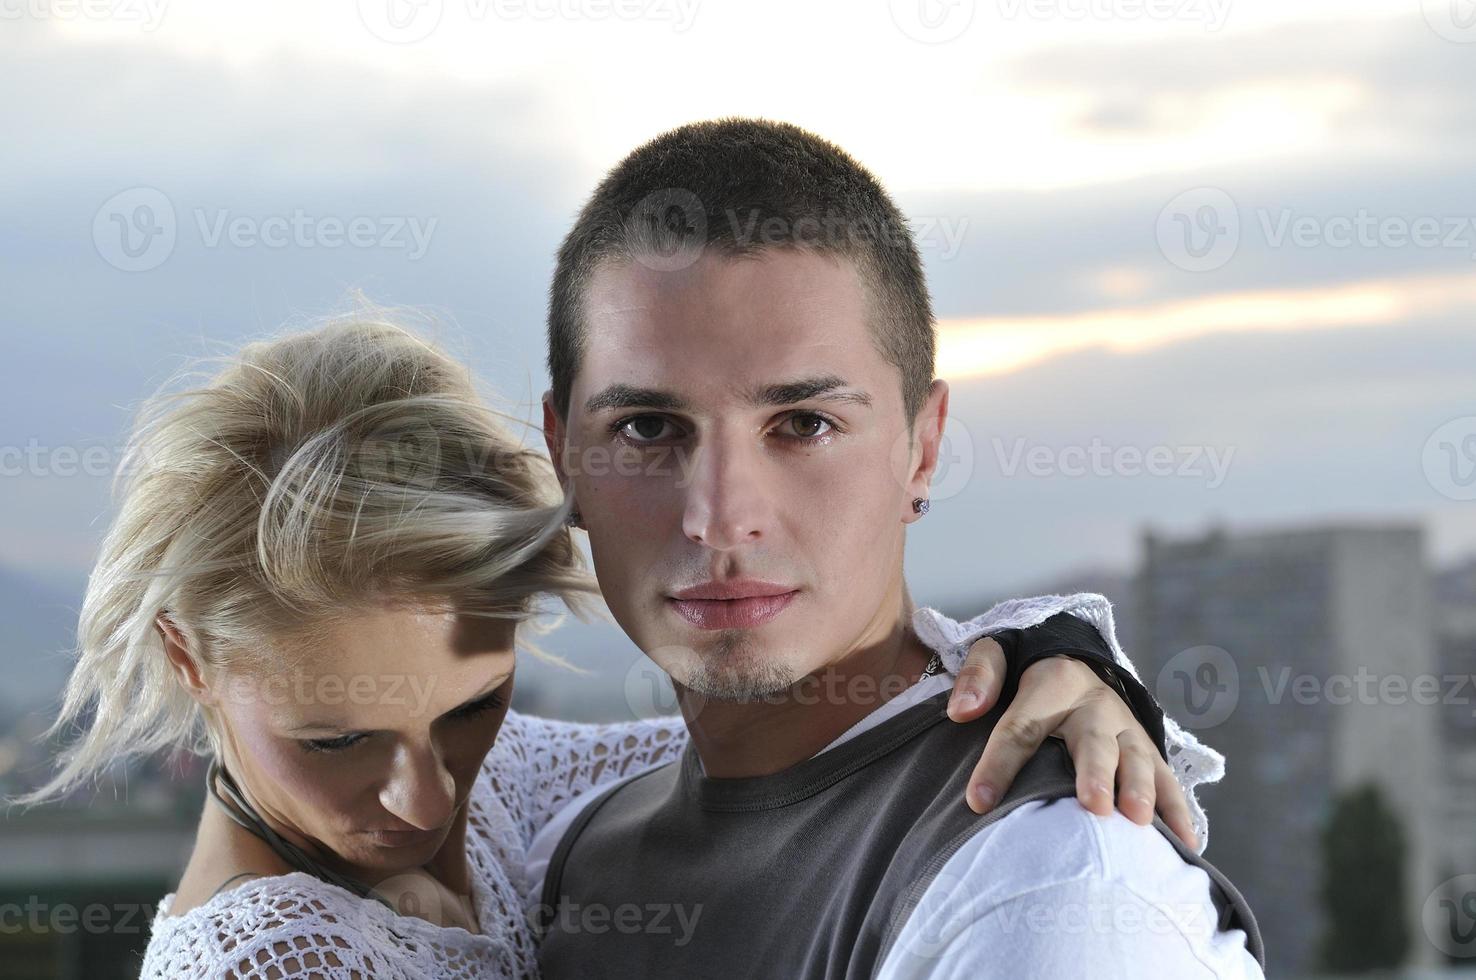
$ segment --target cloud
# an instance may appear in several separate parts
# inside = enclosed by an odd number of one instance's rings
[[[939,316],[946,318],[1064,314],[1121,305],[1191,300],[1249,290],[1320,289],[1363,281],[1426,275],[1463,275],[1476,270],[1476,190],[1469,178],[1476,156],[1430,150],[1425,159],[1400,160],[1351,154],[1337,161],[1315,160],[1274,168],[1231,165],[1051,191],[905,195],[901,204],[909,213],[932,216],[964,230],[959,244],[949,253],[925,240],[922,247]],[[1166,251],[1157,233],[1173,202],[1187,194],[1222,193],[1229,203],[1219,217],[1237,222],[1234,251],[1208,272],[1184,268]],[[1418,222],[1435,222],[1435,239],[1413,240],[1407,230]],[[1366,240],[1359,240],[1358,223],[1366,227]],[[1343,244],[1344,225],[1354,236]]]
[[[957,378],[999,374],[1076,349],[1101,346],[1120,350],[1157,346],[1206,334],[1226,332],[1327,331],[1414,322],[1455,314],[1476,320],[1476,278],[1468,271],[1457,274],[1410,276],[1381,280],[1365,280],[1338,286],[1231,292],[1166,303],[1100,309],[1061,315],[959,318],[939,324],[938,372],[944,376]]]
[[[1073,122],[1089,138],[1109,139],[1174,140],[1202,126],[1233,104],[1236,93],[1271,92],[1284,102],[1317,101],[1337,92],[1349,97],[1329,106],[1329,127],[1336,133],[1379,133],[1419,141],[1439,138],[1443,147],[1472,145],[1476,105],[1468,96],[1476,83],[1476,64],[1466,46],[1447,41],[1430,28],[1415,5],[1396,15],[1373,20],[1345,20],[1335,24],[1285,23],[1237,34],[1232,40],[1209,32],[1185,32],[1135,41],[1069,44],[1033,51],[1011,60],[1000,74],[1009,84],[1041,93],[1081,97]],[[1406,142],[1389,149],[1418,155],[1423,147]]]
[[[1218,519],[1242,527],[1368,517],[1428,520],[1440,530],[1431,550],[1442,560],[1476,549],[1476,518],[1433,489],[1422,465],[1422,451],[1431,433],[1449,420],[1472,415],[1470,364],[1476,363],[1476,335],[1469,315],[1335,333],[1223,333],[1135,351],[1086,348],[1007,374],[952,385],[950,439],[935,491],[944,495],[910,532],[909,574],[922,601],[961,599],[1083,566],[1127,567],[1136,559],[1141,528],[1195,532]],[[1160,447],[1171,455],[1168,471],[1150,472],[1140,455]],[[1098,445],[1105,472],[1080,459]],[[1043,454],[1034,469],[1020,457],[1033,450]],[[1221,480],[1212,464],[1229,459]]]
[[[923,599],[1049,576],[1062,567],[1130,555],[1142,520],[1197,522],[1212,512],[1246,520],[1340,509],[1455,513],[1420,482],[1419,445],[1435,424],[1469,411],[1470,318],[1432,307],[1407,308],[1394,325],[1301,334],[1237,328],[1224,310],[1268,294],[1295,312],[1321,296],[1355,296],[1370,283],[1419,283],[1470,274],[1473,260],[1460,248],[1299,246],[1269,241],[1264,220],[1350,218],[1474,215],[1470,50],[1437,39],[1414,14],[1366,28],[1354,23],[1247,31],[1203,41],[1198,34],[1044,49],[988,74],[991,102],[935,82],[908,48],[909,81],[866,118],[871,145],[908,142],[907,109],[942,92],[958,99],[947,124],[903,154],[976,179],[965,192],[906,169],[905,210],[963,235],[923,243],[937,309],[944,319],[1033,334],[1070,325],[1076,337],[1015,371],[957,385],[954,412],[978,431],[979,463],[993,467],[916,527],[910,562]],[[0,392],[0,445],[113,443],[127,425],[128,409],[185,356],[276,328],[294,314],[330,311],[357,285],[377,300],[429,306],[446,314],[478,374],[529,409],[543,385],[543,302],[556,244],[593,182],[584,150],[645,139],[648,116],[621,117],[585,132],[545,75],[456,84],[327,60],[265,53],[243,68],[211,53],[150,44],[77,44],[24,21],[0,34],[0,84],[23,95],[0,106],[5,131],[28,135],[5,146],[7,181],[0,191],[1,327],[9,355]],[[1003,479],[992,437],[1060,445],[1190,444],[1237,447],[1224,484],[1211,491],[1189,479]],[[107,480],[0,479],[0,558],[72,568],[85,565],[102,531]],[[198,223],[238,217],[260,223],[300,211],[313,218],[414,217],[438,222],[422,260],[382,248],[208,245]],[[150,272],[124,273],[103,261],[91,233],[100,204],[131,187],[158,188],[176,212],[179,238],[170,257]],[[1178,194],[1207,186],[1225,191],[1240,217],[1239,247],[1224,265],[1204,273],[1175,266],[1154,234],[1161,212]],[[1058,109],[1070,125],[1052,150],[1071,184],[1048,191],[989,190],[989,143],[1003,156],[1040,134],[994,128],[996,98],[1024,113]],[[1190,142],[1204,113],[1255,128],[1269,92],[1323,128],[1285,146],[1265,133],[1222,158]],[[1150,349],[1112,350],[1102,343],[1155,322],[1199,326],[1214,317],[1224,331],[1167,330]],[[612,74],[608,91],[588,94],[593,107],[663,94]],[[1117,139],[1135,144],[1101,171],[1092,153]],[[715,90],[715,110],[746,82],[735,68]],[[1464,540],[1460,516],[1443,518],[1451,540]],[[1244,327],[1286,326],[1248,312]],[[680,60],[641,66],[679,76]]]

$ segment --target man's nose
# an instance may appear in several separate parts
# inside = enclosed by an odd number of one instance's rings
[[[761,540],[770,530],[774,513],[770,500],[772,487],[767,485],[762,447],[755,446],[741,436],[717,435],[696,447],[688,473],[682,529],[690,540],[715,550],[727,550]]]
[[[455,779],[446,767],[439,751],[432,743],[405,748],[399,751],[392,777],[380,792],[380,802],[391,813],[418,829],[434,830],[449,822],[455,807]]]

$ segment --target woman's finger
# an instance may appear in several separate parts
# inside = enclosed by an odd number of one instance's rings
[[[1155,783],[1157,787],[1157,811],[1165,823],[1178,837],[1192,848],[1198,850],[1199,844],[1184,789],[1178,782],[1170,766],[1159,756],[1155,766]]]
[[[1051,658],[1033,665],[1024,672],[1014,698],[989,735],[979,762],[973,771],[966,793],[967,804],[978,813],[985,813],[994,806],[1047,736],[1057,730],[1067,716],[1080,708],[1080,699],[1091,683],[1100,683],[1088,668],[1071,660]],[[1118,724],[1113,733],[1123,728]]]
[[[1100,816],[1111,815],[1114,805],[1112,788],[1114,775],[1118,770],[1120,751],[1117,739],[1100,730],[1080,729],[1076,726],[1065,726],[1061,734],[1066,743],[1076,770],[1076,795],[1083,807]]]
[[[1152,824],[1156,801],[1155,762],[1161,760],[1146,738],[1138,730],[1129,730],[1118,734],[1119,753],[1117,772],[1117,806],[1129,819],[1140,825]]]
[[[997,703],[1001,691],[1006,670],[1005,656],[1000,644],[991,637],[983,637],[973,643],[959,672],[947,709],[949,717],[956,722],[971,721],[983,715]]]

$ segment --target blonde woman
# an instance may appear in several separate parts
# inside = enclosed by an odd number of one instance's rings
[[[532,834],[575,794],[674,757],[687,741],[680,717],[600,726],[558,722],[509,712],[517,643],[546,598],[560,597],[575,607],[595,592],[564,520],[568,512],[544,456],[525,449],[478,395],[467,369],[429,342],[382,316],[361,314],[244,347],[203,383],[146,402],[121,472],[119,508],[89,581],[79,627],[79,654],[56,730],[80,730],[52,781],[25,802],[50,799],[83,783],[122,757],[186,748],[210,757],[209,795],[180,885],[160,905],[142,970],[145,978],[469,978],[536,975],[535,942],[525,914],[523,863]],[[1116,695],[1101,699],[1095,674],[1055,671],[1049,690],[1025,678],[1038,728],[1077,726],[1076,744],[1114,735],[1133,719]],[[967,687],[981,690],[983,703],[955,717],[978,716],[997,695],[1002,662],[998,644],[981,641]],[[1184,799],[1167,790],[1158,797],[1185,824]]]

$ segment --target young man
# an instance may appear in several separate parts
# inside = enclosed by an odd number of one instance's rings
[[[562,246],[551,294],[546,439],[586,527],[603,595],[623,629],[671,677],[693,741],[686,758],[578,803],[533,846],[535,864],[546,858],[542,963],[548,976],[633,976],[1094,975],[1259,976],[1259,940],[1250,911],[1229,883],[1161,823],[1140,827],[1117,812],[1099,818],[1071,801],[1083,771],[1108,799],[1118,745],[1077,747],[1076,771],[1054,740],[1033,755],[1002,800],[959,801],[978,734],[943,722],[945,695],[927,670],[948,624],[915,613],[902,573],[906,525],[924,517],[948,406],[948,385],[933,378],[933,322],[920,262],[899,212],[874,178],[835,146],[790,125],[734,120],[681,127],[634,151],[603,180]],[[1125,740],[1119,782],[1124,797],[1153,785],[1156,757]],[[976,624],[976,629],[1031,626],[1059,606]],[[661,931],[653,921],[663,911],[691,928]]]

